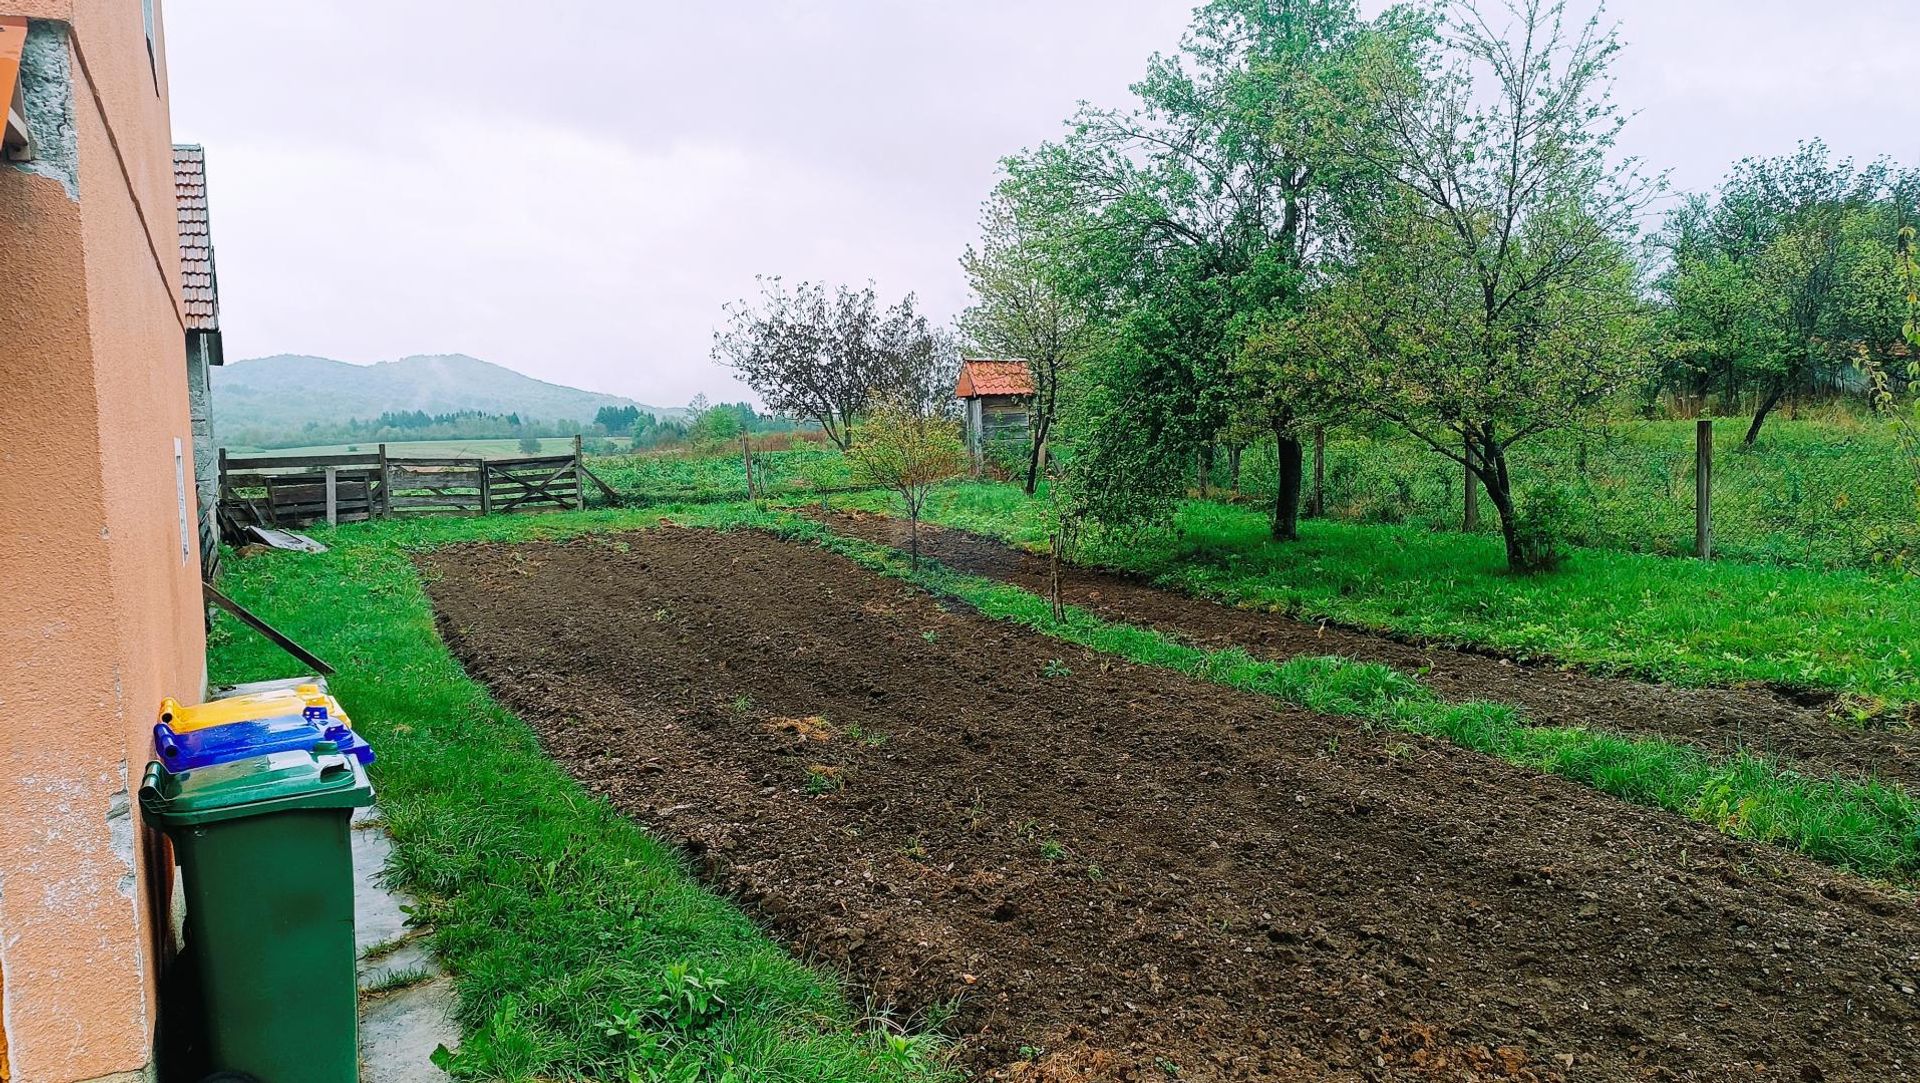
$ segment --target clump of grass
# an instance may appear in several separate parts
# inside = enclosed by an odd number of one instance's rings
[[[432,971],[421,964],[389,970],[362,986],[359,991],[362,996],[376,996],[421,984],[432,979],[434,975]]]

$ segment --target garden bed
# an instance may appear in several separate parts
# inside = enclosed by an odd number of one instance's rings
[[[1747,750],[1780,759],[1815,776],[1880,777],[1920,793],[1920,733],[1904,722],[1855,722],[1832,696],[1808,692],[1780,692],[1765,687],[1691,688],[1593,674],[1574,667],[1519,662],[1497,652],[1453,649],[1420,641],[1216,603],[1152,585],[1135,576],[1067,563],[1061,568],[1062,599],[1110,620],[1153,628],[1203,647],[1239,647],[1264,660],[1324,655],[1385,664],[1414,675],[1447,698],[1489,700],[1518,706],[1536,723],[1665,738],[1716,754]],[[1047,558],[968,531],[922,525],[921,548],[928,557],[957,570],[1047,594],[1050,576]],[[860,511],[815,515],[836,532],[900,548],[908,544],[905,521]]]
[[[586,785],[692,853],[711,879],[741,898],[801,952],[843,967],[883,1002],[951,1016],[965,1067],[1020,1079],[1225,1078],[1450,1079],[1890,1079],[1913,1071],[1920,1030],[1920,918],[1909,900],[1808,861],[1441,743],[1283,707],[1267,699],[1093,653],[941,605],[928,595],[816,548],[755,534],[664,529],[559,542],[454,546],[421,556],[444,634],[466,667],[539,731],[544,748]]]

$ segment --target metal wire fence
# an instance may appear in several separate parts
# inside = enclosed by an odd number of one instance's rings
[[[1712,510],[1717,558],[1825,568],[1913,567],[1920,550],[1920,511],[1912,468],[1889,428],[1879,422],[1838,419],[1770,422],[1753,448],[1743,446],[1744,421],[1733,418],[1716,425]],[[1511,453],[1516,488],[1555,486],[1567,507],[1566,540],[1573,544],[1672,555],[1694,552],[1694,427],[1691,421],[1614,422],[1597,431],[1550,433],[1524,442]],[[1462,466],[1399,431],[1342,429],[1327,432],[1324,502],[1328,516],[1352,522],[1414,525],[1437,530],[1460,530],[1464,520],[1465,486]],[[1242,457],[1241,492],[1271,499],[1275,478],[1272,448],[1249,448]],[[1480,500],[1482,532],[1498,531],[1492,506]],[[1221,462],[1211,483],[1224,488],[1231,482]]]

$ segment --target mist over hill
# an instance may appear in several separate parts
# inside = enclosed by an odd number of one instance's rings
[[[685,407],[661,408],[620,396],[587,391],[545,381],[463,354],[413,356],[371,365],[358,365],[315,356],[278,355],[234,362],[212,369],[212,400],[216,438],[223,444],[242,443],[260,446],[301,443],[310,423],[332,427],[355,419],[370,420],[387,413],[418,411],[433,415],[473,412],[517,416],[527,424],[572,421],[584,429],[601,408],[634,406],[663,420],[685,418]]]

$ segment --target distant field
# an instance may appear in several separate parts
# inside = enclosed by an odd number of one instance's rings
[[[439,440],[401,442],[387,441],[386,446],[390,456],[447,457],[462,456],[489,457],[510,457],[523,454],[518,438]],[[378,442],[371,443],[315,445],[285,448],[261,448],[245,445],[226,446],[229,455],[309,455],[375,452],[379,446]],[[568,454],[572,448],[572,437],[556,437],[541,439],[541,454]]]

